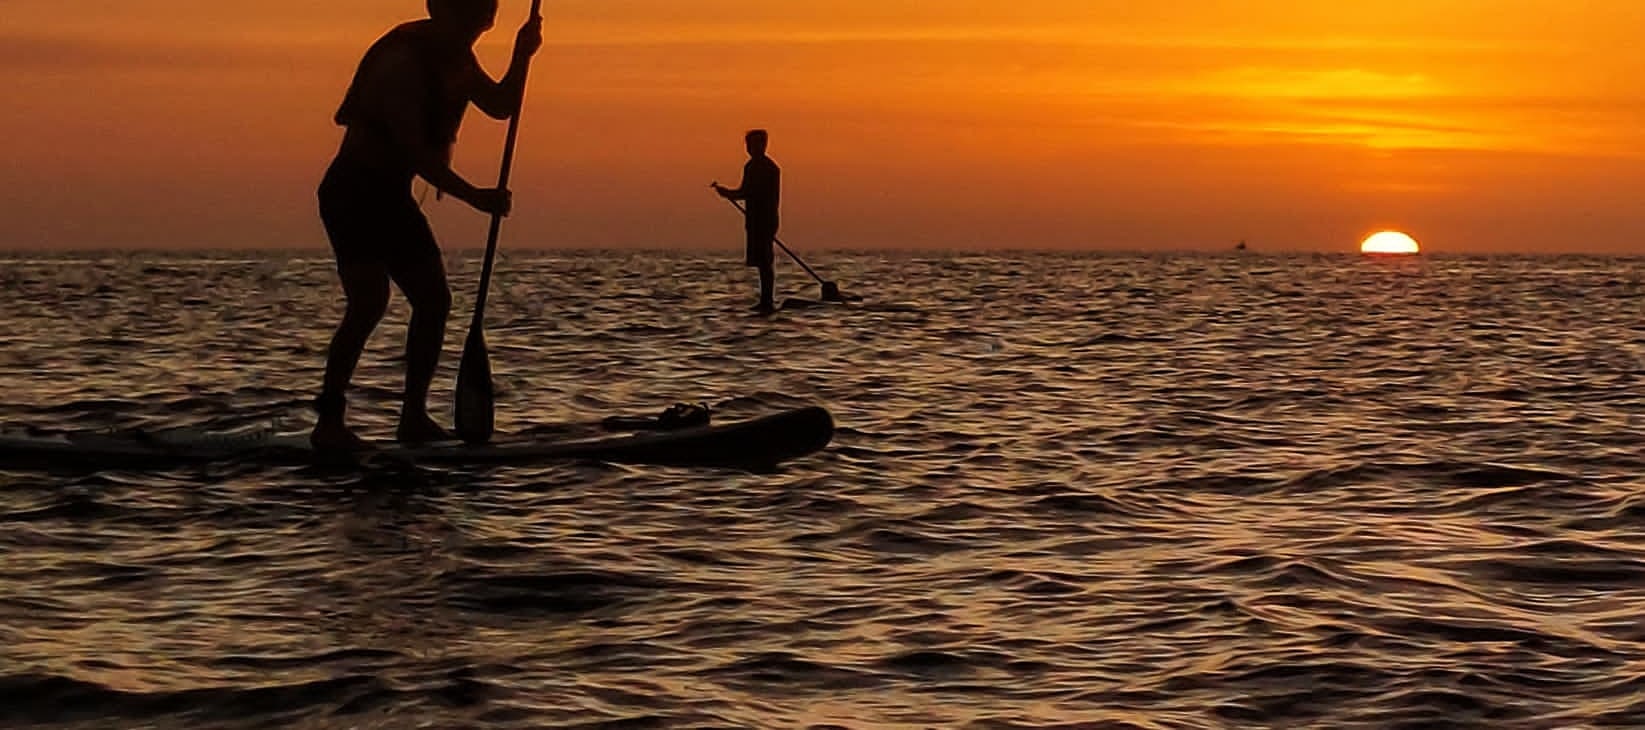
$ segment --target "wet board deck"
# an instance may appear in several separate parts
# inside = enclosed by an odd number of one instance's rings
[[[919,303],[911,302],[887,302],[877,301],[871,302],[858,297],[845,301],[833,301],[809,299],[797,297],[789,297],[777,308],[776,313],[806,310],[816,310],[826,312],[838,311],[869,312],[880,314],[909,313],[920,313],[927,311],[927,306]]]
[[[373,451],[345,455],[317,452],[309,445],[306,433],[257,432],[234,434],[214,434],[195,431],[42,433],[0,430],[0,469],[34,468],[63,469],[167,468],[185,465],[220,462],[284,465],[391,462],[452,465],[520,465],[572,460],[693,467],[713,467],[764,470],[823,449],[832,439],[834,424],[828,411],[820,407],[805,407],[734,423],[628,435],[585,438],[513,437],[502,436],[487,446],[470,446],[457,442],[419,446],[388,444]]]
[[[790,297],[783,300],[779,308],[783,310],[792,309],[805,309],[823,307],[849,307],[862,304],[861,297],[848,300],[821,300],[798,297]]]

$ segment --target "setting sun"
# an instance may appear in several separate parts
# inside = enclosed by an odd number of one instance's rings
[[[1416,240],[1407,234],[1395,231],[1383,231],[1368,237],[1361,245],[1361,252],[1368,254],[1383,254],[1406,255],[1416,254],[1420,252],[1420,248]]]

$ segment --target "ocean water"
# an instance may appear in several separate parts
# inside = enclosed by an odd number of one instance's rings
[[[769,474],[583,464],[342,472],[226,465],[159,472],[0,473],[0,726],[87,728],[852,728],[1645,727],[1645,460],[1639,435],[1645,408],[1645,261],[1609,259],[811,253],[808,260],[865,303],[751,317],[752,279],[731,254],[591,253],[508,254],[500,264],[489,324],[502,430],[657,411],[675,401],[710,401],[724,420],[812,402],[832,409],[840,429],[831,448]],[[296,254],[8,256],[0,265],[0,423],[62,428],[304,426],[340,300],[327,257]],[[361,365],[352,409],[368,436],[392,431],[406,309],[398,299]],[[458,307],[434,403],[447,403],[478,264],[472,254],[450,261]],[[790,265],[779,273],[786,294],[816,297],[816,286]]]

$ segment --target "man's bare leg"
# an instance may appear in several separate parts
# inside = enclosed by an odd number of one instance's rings
[[[440,357],[451,305],[451,296],[441,259],[436,256],[418,267],[395,272],[394,279],[411,304],[413,312],[407,334],[405,391],[397,434],[398,440],[409,443],[422,443],[455,439],[454,435],[434,422],[428,413],[427,399]]]
[[[346,426],[346,392],[367,341],[386,311],[389,293],[389,278],[386,270],[376,264],[340,263],[338,268],[347,303],[344,316],[330,343],[322,392],[314,403],[319,417],[310,439],[315,449],[333,451],[350,451],[365,448],[367,443]]]
[[[765,312],[775,311],[774,294],[774,266],[767,264],[758,268],[760,279],[760,298],[758,306],[759,310]]]

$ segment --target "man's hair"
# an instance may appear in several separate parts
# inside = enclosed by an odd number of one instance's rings
[[[764,129],[755,129],[748,131],[745,135],[745,142],[768,142],[769,138],[768,132]]]
[[[498,0],[426,0],[427,9],[430,17],[439,20],[451,19],[469,21],[477,20],[494,16],[498,10]]]

